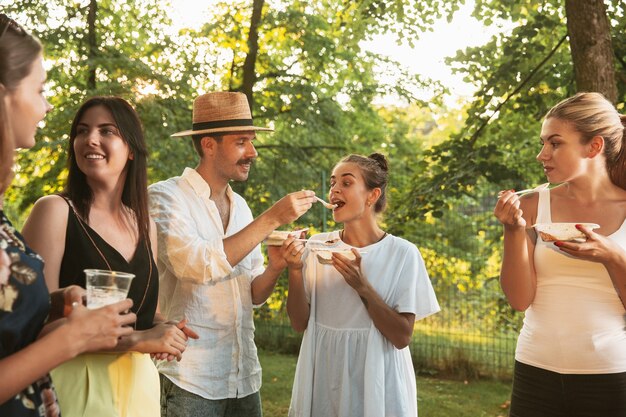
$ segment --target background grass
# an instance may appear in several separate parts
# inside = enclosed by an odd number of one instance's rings
[[[448,378],[465,379],[496,378],[506,381],[511,381],[517,333],[499,333],[482,334],[465,330],[448,330],[443,332],[438,328],[418,323],[414,329],[412,342],[410,348],[415,369],[421,374]],[[255,320],[255,343],[261,348],[270,352],[297,355],[303,334],[295,332],[285,317],[271,320]]]
[[[508,413],[508,402],[510,394],[510,382],[505,382],[494,380],[446,380],[418,376],[417,381],[419,417],[505,417]],[[259,350],[259,355],[263,371],[263,384],[261,392],[264,413],[264,417],[283,417],[287,416],[297,357],[292,355],[276,353],[265,350]]]

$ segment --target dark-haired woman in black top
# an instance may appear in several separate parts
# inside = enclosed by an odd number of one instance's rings
[[[162,359],[180,359],[186,347],[187,337],[196,335],[182,323],[165,323],[158,312],[158,274],[154,258],[156,251],[156,227],[149,217],[147,207],[146,148],[140,120],[132,106],[122,99],[115,97],[94,97],[83,104],[75,116],[70,132],[68,180],[64,194],[44,197],[36,203],[24,227],[23,233],[27,240],[46,260],[46,281],[50,288],[71,284],[85,285],[84,269],[91,268],[121,271],[136,274],[128,295],[134,302],[133,312],[138,316],[135,332],[121,340],[114,352],[82,355],[53,371],[61,406],[66,417],[92,415],[147,417],[160,414],[158,373],[149,355]]]

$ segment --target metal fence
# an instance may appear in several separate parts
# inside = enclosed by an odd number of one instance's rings
[[[486,306],[491,305],[495,302],[499,305],[500,301],[493,291],[456,292],[448,288],[448,297],[441,297],[439,293],[441,311],[436,315],[416,323],[411,349],[416,370],[423,373],[442,373],[446,375],[468,378],[487,376],[507,379],[511,377],[517,336],[517,331],[515,323],[498,324],[497,317],[485,317]],[[499,289],[499,284],[493,280],[490,285]],[[515,319],[517,314],[511,314]],[[478,305],[482,308],[473,308]]]
[[[499,286],[500,246],[499,242],[501,227],[491,213],[496,200],[497,191],[493,190],[482,199],[463,201],[457,204],[441,218],[434,221],[433,227],[445,231],[451,244],[438,246],[436,256],[453,258],[459,256],[449,267],[452,273],[441,277],[441,268],[431,268],[429,271],[442,311],[417,323],[411,348],[416,369],[420,371],[444,373],[464,377],[491,376],[501,378],[511,378],[517,337],[524,314],[515,312],[509,305]],[[459,255],[459,246],[451,243],[460,239],[465,239],[460,249],[464,254]],[[428,266],[429,252],[421,249]],[[463,264],[460,268],[454,269],[457,264]],[[459,280],[459,275],[466,277]]]

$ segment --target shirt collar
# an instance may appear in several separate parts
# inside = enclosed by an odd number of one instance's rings
[[[211,189],[208,183],[204,179],[196,170],[192,168],[186,167],[182,175],[183,179],[188,182],[196,194],[200,197],[209,199],[211,195]],[[227,195],[231,203],[231,208],[234,201],[233,197],[234,197],[232,189],[229,183],[226,189]]]

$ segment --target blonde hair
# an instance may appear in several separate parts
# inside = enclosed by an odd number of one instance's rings
[[[22,80],[32,72],[33,64],[42,52],[42,45],[38,40],[13,21],[9,20],[7,30],[0,38],[0,85],[0,193],[4,192],[11,183],[13,176],[12,168],[14,163],[15,145],[11,123],[5,103],[6,96],[17,88]],[[9,19],[6,15],[1,15],[2,19]]]
[[[625,136],[626,116],[620,115],[614,106],[602,94],[593,92],[582,92],[562,101],[549,110],[545,118],[555,118],[570,123],[573,128],[582,135],[581,140],[584,145],[596,136],[601,136],[604,140],[604,155],[606,159],[607,169],[612,182],[622,188],[626,190],[626,153]]]

